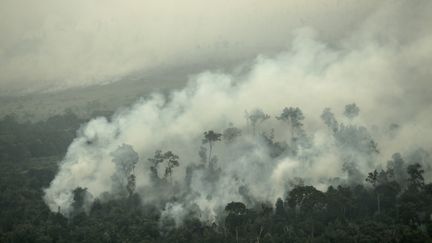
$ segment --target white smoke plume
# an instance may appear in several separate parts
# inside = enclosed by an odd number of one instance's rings
[[[255,201],[272,202],[283,195],[289,187],[296,183],[312,184],[323,190],[334,181],[338,183],[362,182],[366,173],[376,168],[384,168],[394,152],[399,152],[407,158],[415,149],[422,148],[427,152],[432,152],[432,97],[431,72],[428,68],[432,65],[432,33],[422,30],[405,35],[395,27],[404,18],[406,27],[417,21],[406,19],[406,2],[396,1],[379,10],[337,45],[328,45],[313,28],[302,28],[293,32],[294,38],[287,51],[271,56],[258,56],[252,63],[240,66],[234,73],[212,72],[208,71],[192,76],[186,88],[172,92],[166,97],[156,93],[150,99],[141,99],[131,107],[119,111],[111,118],[96,118],[81,127],[76,139],[72,142],[55,178],[45,192],[45,200],[51,210],[59,210],[67,216],[72,210],[73,190],[77,187],[86,188],[93,198],[103,198],[115,192],[112,178],[116,168],[111,154],[123,144],[131,145],[140,157],[134,172],[136,179],[136,191],[145,203],[162,203],[163,217],[167,215],[181,222],[181,217],[199,208],[201,220],[214,221],[218,212],[230,201],[242,201],[252,206]],[[271,147],[259,134],[265,132],[268,138],[274,128],[274,140],[293,146],[288,125],[276,119],[284,107],[300,107],[305,117],[304,127],[311,146],[295,146],[297,153],[287,152],[271,157]],[[379,153],[364,154],[348,132],[344,141],[349,145],[341,145],[320,117],[325,107],[330,107],[339,123],[359,127],[359,134],[372,137],[378,145]],[[233,143],[215,142],[212,153],[217,156],[217,161],[202,163],[199,154],[202,141],[204,132],[210,130],[221,132],[232,125],[242,130],[240,135]],[[156,150],[171,151],[179,156],[179,166],[172,169],[172,180],[162,185],[152,180],[151,165],[148,159],[153,157]],[[253,111],[257,107],[272,117],[256,127],[258,133],[254,136],[245,117],[245,111]],[[354,102],[360,107],[360,115],[351,121],[342,115],[345,105]],[[432,6],[422,1],[414,1],[413,5],[427,7]],[[377,20],[388,23],[386,27],[373,25]],[[392,124],[399,124],[395,132],[388,132]],[[431,161],[425,160],[423,164],[426,168],[432,166]],[[419,14],[424,21],[428,16]],[[427,173],[426,180],[432,179]],[[354,169],[346,168],[354,164]]]

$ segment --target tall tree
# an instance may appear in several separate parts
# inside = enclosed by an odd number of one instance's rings
[[[419,191],[423,188],[425,184],[423,175],[424,171],[419,163],[414,163],[416,164],[412,164],[407,167],[407,172],[409,176],[408,181],[408,189],[411,190],[415,191]]]
[[[179,165],[179,156],[174,154],[170,151],[169,151],[164,154],[164,157],[167,161],[167,166],[165,170],[165,178],[169,178],[172,183],[172,171],[174,167],[178,167]]]
[[[247,210],[245,205],[243,203],[239,202],[231,202],[226,205],[225,210],[227,213],[228,211],[228,216],[226,217],[225,222],[226,226],[231,230],[235,232],[236,240],[236,242],[239,242],[239,227],[240,227],[245,223],[246,219]]]
[[[262,111],[261,109],[255,109],[250,113],[246,113],[247,115],[247,117],[250,122],[252,126],[253,131],[253,135],[255,135],[257,126],[270,118],[270,116]]]
[[[220,133],[214,132],[213,130],[209,130],[209,131],[204,132],[204,139],[202,140],[203,144],[208,144],[209,146],[209,151],[208,162],[210,162],[212,157],[212,151],[214,143],[218,141],[221,141],[221,138],[222,134]]]
[[[283,200],[280,198],[278,198],[275,204],[275,215],[279,217],[283,217],[282,218],[286,216],[286,214]]]
[[[338,130],[339,125],[338,122],[335,117],[333,113],[332,113],[330,108],[325,108],[322,113],[321,116],[321,118],[328,127],[329,128],[334,132],[337,132]]]
[[[154,180],[159,179],[158,172],[158,170],[159,164],[163,163],[164,159],[164,156],[161,150],[156,150],[154,155],[153,158],[149,158],[148,160],[151,164],[150,169],[152,177]]]
[[[290,191],[287,198],[287,202],[290,207],[296,210],[307,214],[311,214],[315,210],[320,210],[324,208],[325,204],[324,200],[325,198],[323,193],[312,186],[297,186]]]
[[[286,123],[290,126],[291,132],[291,139],[293,140],[295,139],[295,135],[303,135],[304,131],[302,130],[303,125],[302,121],[304,120],[304,116],[302,112],[298,107],[294,108],[295,107],[290,107],[288,108],[284,108],[282,112],[276,119],[280,120]]]
[[[376,192],[377,192],[376,189],[379,184],[379,177],[380,179],[379,173],[377,170],[373,170],[375,171],[369,173],[367,178],[365,180],[370,183],[373,187],[375,191]],[[381,210],[380,198],[380,194],[378,193],[376,193],[377,206],[377,210],[379,214]]]
[[[178,167],[179,165],[179,156],[170,151],[168,151],[164,153],[160,150],[156,150],[153,158],[148,159],[151,163],[152,164],[150,168],[152,173],[153,179],[156,180],[161,179],[158,174],[158,170],[159,164],[166,162],[166,166],[164,175],[163,179],[172,181],[172,171],[174,167]]]
[[[128,177],[127,188],[127,190],[130,198],[132,196],[136,188],[136,178],[134,174],[132,174]]]
[[[402,185],[406,185],[407,181],[407,172],[405,162],[400,153],[396,153],[392,155],[392,160],[387,161],[387,170],[392,171],[394,177],[397,182]]]
[[[127,144],[123,144],[113,152],[111,154],[113,158],[112,162],[113,161],[116,167],[116,170],[112,177],[115,182],[120,184],[120,191],[125,189],[128,191],[133,188],[134,190],[134,185],[130,184],[135,181],[135,176],[133,176],[133,180],[131,180],[131,177],[134,173],[134,169],[139,159],[138,154],[134,150],[132,146]]]
[[[379,215],[383,207],[393,207],[395,204],[397,194],[400,192],[400,187],[398,183],[394,181],[394,177],[392,169],[386,171],[382,170],[379,172],[375,170],[367,175],[366,181],[370,183],[373,187],[376,195],[377,207],[377,211]]]

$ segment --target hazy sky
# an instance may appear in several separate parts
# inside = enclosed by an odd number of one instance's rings
[[[348,37],[384,4],[397,5],[402,1],[348,0],[272,0],[268,1],[248,0],[221,0],[217,1],[201,0],[171,1],[164,0],[150,1],[134,0],[122,1],[82,0],[70,1],[48,0],[37,1],[21,0],[0,0],[0,95],[20,93],[32,91],[58,89],[116,81],[131,73],[151,71],[179,66],[192,67],[196,64],[217,66],[228,61],[250,59],[260,54],[270,54],[282,51],[289,45],[294,28],[309,26],[319,31],[320,38],[328,42],[337,44],[340,39]],[[410,6],[420,5],[424,8],[426,1],[410,1]],[[388,18],[372,24],[385,25]],[[417,14],[409,13],[413,18]]]

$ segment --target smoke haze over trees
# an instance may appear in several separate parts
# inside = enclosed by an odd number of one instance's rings
[[[0,242],[15,242],[289,242],[426,242],[432,240],[432,72],[432,31],[425,26],[432,21],[432,3],[424,0],[362,1],[362,3],[330,1],[278,1],[252,4],[242,0],[229,5],[230,11],[225,11],[224,2],[214,3],[214,8],[193,0],[171,7],[157,2],[121,4],[109,1],[103,6],[94,1],[69,3],[69,11],[52,0],[40,4],[33,13],[1,14],[0,20],[15,20],[9,29],[2,21],[0,25],[8,34],[0,43],[0,95],[16,97],[29,94],[48,95],[71,88],[112,87],[122,102],[108,105],[98,99],[107,93],[95,93],[94,102],[76,112],[70,109],[45,119],[32,119],[31,114],[3,115],[0,121],[0,161],[2,166],[0,208]],[[150,72],[157,81],[167,72],[179,69],[187,75],[168,80],[177,86],[150,89],[144,94],[122,92],[122,86],[139,84],[140,76]],[[45,16],[44,6],[63,11],[64,19],[55,14]],[[11,12],[18,10],[15,2],[5,1]],[[15,18],[22,15],[28,16],[19,21]]]
[[[147,99],[142,99],[130,108],[121,110],[110,119],[98,117],[82,127],[61,164],[59,173],[46,191],[46,201],[54,211],[60,206],[64,213],[68,214],[72,198],[71,190],[79,186],[84,187],[96,198],[107,192],[111,192],[111,177],[116,168],[112,163],[111,153],[124,143],[132,146],[140,158],[135,169],[137,193],[150,202],[159,200],[159,190],[153,191],[154,183],[151,179],[149,159],[156,150],[171,150],[180,157],[179,167],[169,173],[176,187],[171,189],[182,195],[171,195],[179,199],[187,195],[183,200],[195,203],[206,212],[203,217],[214,218],[218,207],[222,207],[226,201],[241,200],[236,193],[241,186],[247,188],[249,198],[256,200],[274,200],[282,196],[296,177],[308,184],[324,188],[331,184],[329,180],[347,184],[360,182],[370,170],[385,167],[385,163],[396,151],[408,155],[421,148],[428,150],[427,145],[429,141],[428,105],[417,106],[408,118],[399,106],[396,110],[393,105],[407,98],[394,94],[394,88],[401,87],[397,80],[387,77],[394,69],[385,64],[377,69],[375,60],[385,61],[391,54],[387,47],[376,47],[347,52],[329,47],[318,41],[316,33],[310,29],[298,30],[290,51],[273,57],[260,57],[250,66],[249,71],[240,75],[212,72],[205,72],[192,79],[185,89],[174,91],[167,96],[156,94]],[[215,135],[229,128],[231,124],[239,130],[239,137],[232,143],[217,143]],[[218,171],[210,172],[203,168],[196,170],[191,169],[201,164],[199,154],[212,169]],[[389,130],[393,123],[399,125],[390,137]],[[190,186],[184,183],[187,172],[190,177]],[[377,80],[368,77],[372,69]],[[203,131],[207,131],[204,137],[205,144],[201,144]],[[420,130],[425,136],[417,136]],[[198,152],[203,145],[205,151]],[[338,115],[332,110],[339,110]],[[376,81],[381,84],[373,86]]]

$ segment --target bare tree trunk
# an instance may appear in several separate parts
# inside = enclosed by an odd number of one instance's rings
[[[312,242],[314,237],[314,226],[312,221],[312,227],[310,239],[310,242]]]
[[[291,142],[294,142],[294,127],[291,123]]]
[[[291,141],[295,140],[294,139],[294,128],[295,127],[291,126]]]
[[[377,193],[377,205],[378,213],[379,215],[381,210],[380,199],[380,195],[381,194]]]
[[[208,162],[210,166],[211,161],[212,147],[212,143],[213,142],[209,141],[209,157]]]
[[[235,228],[236,234],[236,242],[238,243],[238,228],[237,227]]]

